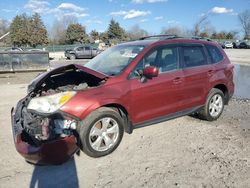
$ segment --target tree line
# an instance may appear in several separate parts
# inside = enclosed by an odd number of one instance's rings
[[[9,31],[11,35],[3,42],[16,46],[28,46],[35,47],[39,45],[56,44],[64,44],[87,43],[91,43],[97,40],[101,40],[106,43],[118,43],[122,41],[132,40],[150,35],[147,31],[139,27],[139,25],[135,25],[128,30],[123,29],[118,22],[113,19],[111,19],[107,29],[105,32],[100,32],[93,30],[88,34],[85,27],[79,23],[73,18],[65,18],[54,23],[49,35],[47,30],[39,14],[36,13],[31,16],[24,14],[15,16],[15,17],[8,28],[7,24],[5,20],[0,20],[0,35],[4,34]],[[193,29],[186,29],[181,27],[175,26],[164,28],[162,28],[161,34],[166,34],[184,36],[192,36],[208,37],[214,39],[235,39],[239,31],[225,31],[217,32],[210,23],[208,19],[208,15],[204,15],[194,24]],[[244,34],[244,39],[250,39],[250,10],[246,10],[239,14],[238,17],[241,28]]]
[[[45,45],[49,43],[47,30],[46,29],[40,16],[37,12],[35,14],[30,17],[29,17],[25,14],[21,15],[17,15],[13,20],[11,24],[9,29],[10,33],[10,37],[11,43],[15,46],[30,46],[35,47],[38,45]]]

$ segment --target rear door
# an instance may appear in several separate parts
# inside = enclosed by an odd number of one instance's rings
[[[90,58],[91,56],[91,48],[89,46],[85,46],[87,47],[84,47],[84,58]]]
[[[186,45],[182,45],[181,49],[182,65],[183,73],[184,77],[183,94],[183,98],[182,103],[183,109],[186,109],[195,107],[203,105],[205,102],[207,93],[207,89],[209,82],[209,78],[213,75],[214,71],[213,66],[210,65],[208,57],[205,50],[204,46],[200,44],[190,44]]]

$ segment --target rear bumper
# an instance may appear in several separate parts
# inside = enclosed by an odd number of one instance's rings
[[[23,129],[20,120],[19,114],[12,108],[11,113],[11,119],[13,136],[14,142],[17,152],[21,155],[29,162],[35,164],[52,164],[56,165],[61,164],[68,160],[78,149],[78,147],[76,144],[76,140],[75,136],[70,136],[40,144],[41,145],[37,146],[27,141],[29,136]]]

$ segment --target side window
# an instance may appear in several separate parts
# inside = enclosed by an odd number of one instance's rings
[[[164,48],[163,47],[161,56],[160,60],[161,62],[160,69],[161,67],[161,72],[165,72],[174,70],[178,69],[178,52],[177,47],[173,47],[169,48]]]
[[[210,45],[206,45],[207,50],[212,60],[212,63],[217,63],[221,61],[222,59],[223,61],[223,56],[220,51],[216,46]]]
[[[77,51],[83,51],[83,47],[79,47],[78,46]]]
[[[90,47],[85,47],[85,50],[88,51],[90,50]]]
[[[207,63],[206,57],[204,53],[203,48],[202,46],[184,46],[183,49],[184,67],[193,67],[197,66],[206,65]]]
[[[144,62],[142,63],[146,66],[143,67],[149,66],[155,62],[157,55],[157,50],[155,50],[153,51],[144,57],[143,60]]]
[[[144,68],[148,66],[154,66],[158,68],[159,68],[159,73],[161,73],[178,69],[178,52],[177,47],[172,47],[166,46],[164,47],[159,47],[150,52],[143,57],[143,58],[137,65],[134,69],[130,76],[130,78],[140,77]]]

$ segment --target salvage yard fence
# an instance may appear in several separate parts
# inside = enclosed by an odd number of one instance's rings
[[[37,51],[27,52],[23,51],[23,52],[16,51],[13,51],[9,52],[0,52],[0,72],[11,72],[35,70],[47,70],[49,67],[49,52],[45,51]]]
[[[91,46],[94,48],[97,48],[99,44],[97,43],[86,43],[84,44],[79,44],[63,45],[51,45],[41,46],[37,46],[36,49],[38,49],[42,51],[43,49],[43,51],[56,52],[65,51],[67,49],[73,49],[75,47],[82,46],[86,45]],[[0,52],[5,50],[11,48],[11,46],[0,46]],[[21,48],[25,51],[32,49],[34,48],[28,47],[26,47],[22,46]]]

